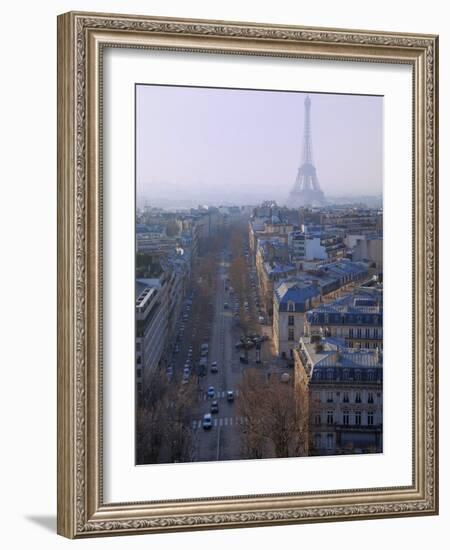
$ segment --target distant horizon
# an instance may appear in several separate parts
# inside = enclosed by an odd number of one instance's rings
[[[222,206],[226,207],[233,206],[243,207],[248,206],[257,207],[265,201],[274,200],[278,206],[289,208],[289,206],[278,202],[274,197],[266,197],[259,200],[239,201],[234,201],[231,199],[220,201],[210,201],[181,198],[177,199],[167,197],[155,200],[151,200],[141,197],[137,197],[136,205],[139,210],[146,206],[150,206],[156,208],[166,209],[168,203],[178,203],[172,208],[196,208],[200,206],[205,206],[218,207]],[[348,200],[350,204],[358,204],[364,202],[364,199],[369,199],[373,201],[382,200],[382,194],[366,195],[368,194],[360,195],[355,194],[353,195],[345,195],[327,196],[328,202],[324,207],[336,205],[336,201],[341,201]]]
[[[203,203],[222,202],[258,203],[270,197],[281,205],[286,203],[302,160],[304,112],[304,100],[307,94],[311,99],[311,127],[313,150],[313,159],[320,185],[326,196],[382,196],[383,177],[382,148],[383,98],[379,96],[360,96],[319,93],[144,85],[136,85],[136,170],[137,194],[152,202],[172,200],[174,196],[183,200]]]

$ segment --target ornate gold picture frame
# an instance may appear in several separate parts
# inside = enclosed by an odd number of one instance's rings
[[[70,538],[215,528],[223,528],[438,514],[438,348],[437,344],[438,240],[438,36],[258,24],[71,12],[58,17],[58,533]],[[403,64],[412,67],[412,176],[412,218],[413,280],[412,343],[404,343],[406,351],[412,355],[412,388],[413,414],[407,430],[412,429],[412,484],[405,486],[279,493],[205,498],[154,500],[150,489],[146,502],[105,502],[103,467],[103,311],[103,189],[102,120],[103,56],[105,48],[125,48],[255,56],[377,63]]]

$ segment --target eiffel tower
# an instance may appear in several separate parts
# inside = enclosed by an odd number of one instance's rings
[[[311,110],[311,99],[307,96],[304,103],[305,107],[304,137],[303,150],[303,159],[302,163],[299,167],[294,187],[291,191],[288,200],[288,206],[295,208],[306,206],[323,206],[326,202],[324,194],[320,187],[312,157],[311,124],[310,112]]]

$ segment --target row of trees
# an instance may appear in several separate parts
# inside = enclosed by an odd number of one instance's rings
[[[181,384],[181,364],[174,372],[174,378],[170,383],[165,372],[158,370],[152,373],[145,373],[144,392],[137,405],[136,424],[136,451],[138,464],[195,461],[196,442],[195,431],[190,428],[189,418],[197,396],[198,365],[201,344],[209,339],[209,333],[214,309],[212,304],[217,284],[217,266],[219,246],[223,246],[225,236],[220,234],[213,239],[202,244],[211,249],[210,253],[198,257],[193,267],[191,288],[194,296],[190,313],[190,321],[185,332],[185,341],[180,343],[182,350],[179,356],[183,363],[189,345],[193,348],[193,365],[190,382],[186,384]],[[137,255],[137,267],[148,268],[149,261],[148,254]]]
[[[242,452],[246,458],[256,459],[277,457],[278,458],[307,456],[309,447],[309,429],[308,396],[306,388],[300,392],[289,383],[283,382],[275,375],[269,376],[254,368],[244,371],[239,390],[239,399],[237,403],[239,414],[247,420],[241,427],[242,432],[241,436]]]
[[[244,306],[244,302],[250,302],[251,291],[250,290],[250,282],[247,262],[243,255],[244,244],[247,236],[246,227],[244,224],[237,224],[232,227],[230,238],[230,244],[232,255],[232,259],[229,270],[230,281],[239,302],[240,309],[239,313],[242,332],[246,335],[250,333],[256,333],[259,327],[254,316],[247,312]]]
[[[195,447],[194,434],[189,426],[188,418],[196,396],[194,384],[190,383],[181,387],[176,384],[169,383],[165,372],[158,370],[149,376],[146,382],[146,390],[137,404],[136,427],[136,452],[138,464],[191,461],[194,455]]]

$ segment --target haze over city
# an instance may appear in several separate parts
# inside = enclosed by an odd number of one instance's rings
[[[200,204],[254,204],[271,198],[284,205],[294,184],[298,168],[302,160],[305,92],[291,92],[142,85],[138,85],[136,91],[137,194],[138,204],[145,202],[162,207],[190,207]],[[313,158],[321,188],[327,197],[378,196],[382,195],[382,149],[383,97],[309,93],[311,100],[311,119]]]

